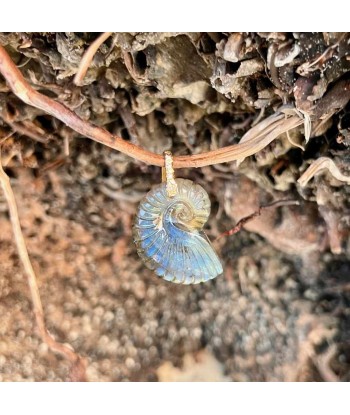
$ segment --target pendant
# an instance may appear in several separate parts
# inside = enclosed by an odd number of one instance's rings
[[[175,178],[174,173],[172,155],[170,151],[164,152],[165,160],[165,168],[162,168],[162,183],[154,187],[141,201],[134,221],[133,230],[134,241],[139,255],[147,267],[154,271],[160,277],[168,281],[180,284],[195,284],[213,279],[223,272],[221,263],[208,238],[202,229],[210,214],[210,202],[207,192],[199,185],[190,180],[179,178]]]

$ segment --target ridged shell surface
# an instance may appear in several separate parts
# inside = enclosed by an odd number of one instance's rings
[[[167,195],[165,182],[155,187],[149,192],[141,202],[136,216],[133,228],[134,241],[137,247],[137,251],[147,267],[155,271],[157,275],[168,281],[185,284],[194,284],[207,281],[214,278],[223,272],[222,266],[218,257],[202,229],[210,214],[210,201],[207,193],[202,187],[189,180],[183,179],[176,179],[178,190],[177,194],[171,198]]]

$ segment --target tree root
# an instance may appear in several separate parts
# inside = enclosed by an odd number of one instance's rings
[[[9,209],[10,219],[19,256],[26,274],[33,306],[33,310],[40,337],[48,346],[53,351],[63,356],[72,363],[69,376],[69,381],[86,381],[86,360],[74,352],[73,348],[69,345],[64,344],[57,342],[49,332],[46,327],[44,319],[44,313],[37,282],[37,279],[28,254],[27,248],[21,228],[16,201],[10,182],[9,178],[4,171],[0,162],[0,180]]]
[[[164,156],[144,149],[110,133],[104,129],[93,125],[82,119],[64,105],[34,90],[25,79],[4,48],[0,45],[0,70],[14,94],[26,103],[42,110],[55,117],[80,134],[109,147],[119,151],[133,158],[151,165],[164,167]],[[232,145],[216,150],[194,155],[174,157],[174,168],[200,167],[237,160],[241,160],[261,150],[282,134],[303,124],[304,120],[297,114],[287,114],[283,110],[277,112],[256,125],[243,137],[240,144]]]

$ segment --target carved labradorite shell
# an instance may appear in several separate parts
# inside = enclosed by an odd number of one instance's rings
[[[218,257],[202,229],[210,214],[210,201],[208,195],[204,189],[190,180],[182,179],[175,179],[179,190],[174,197],[168,197],[165,182],[153,188],[140,203],[133,227],[134,240],[138,253],[147,267],[155,271],[157,275],[168,281],[185,284],[194,284],[207,281],[214,278],[223,272],[222,266]]]

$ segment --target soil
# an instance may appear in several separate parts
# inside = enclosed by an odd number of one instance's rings
[[[252,125],[287,104],[312,115],[313,126],[308,143],[305,139],[303,126],[280,138],[240,164],[235,162],[196,169],[179,169],[176,176],[191,179],[206,188],[212,203],[212,213],[205,229],[212,241],[259,207],[278,200],[298,200],[298,205],[267,209],[235,235],[222,237],[213,243],[224,265],[224,274],[205,284],[186,286],[163,281],[143,265],[132,242],[131,226],[139,201],[161,178],[160,168],[141,163],[79,135],[40,110],[27,106],[14,96],[0,76],[0,137],[3,166],[11,179],[26,243],[37,276],[48,329],[58,341],[72,345],[77,353],[87,358],[87,378],[92,381],[224,380],[243,381],[350,381],[350,216],[350,186],[325,172],[316,176],[303,188],[296,182],[312,161],[322,157],[331,158],[344,175],[350,176],[350,110],[348,92],[350,65],[349,34],[335,33],[115,33],[98,49],[80,88],[72,82],[84,52],[99,34],[87,33],[1,33],[0,41],[33,87],[66,105],[81,117],[157,154],[171,147],[174,154],[198,153],[236,143]],[[37,334],[26,277],[18,258],[5,199],[0,193],[0,381],[66,381],[69,375],[69,362],[50,351]],[[201,361],[209,362],[207,370],[194,370]]]

